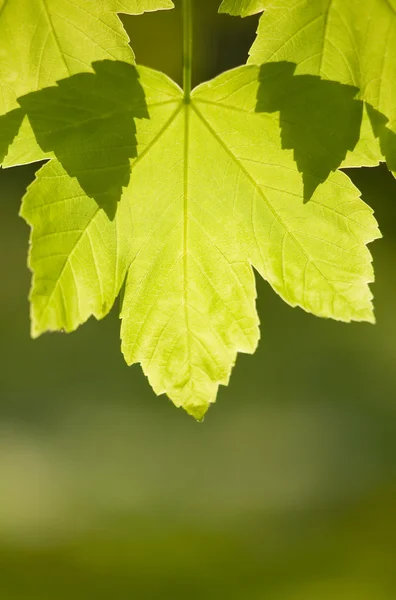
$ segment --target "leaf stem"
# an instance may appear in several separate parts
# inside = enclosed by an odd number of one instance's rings
[[[183,79],[184,101],[187,105],[190,101],[191,93],[192,67],[193,36],[192,15],[192,0],[183,0],[182,8],[183,16]]]

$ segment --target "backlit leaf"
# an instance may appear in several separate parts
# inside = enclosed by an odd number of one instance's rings
[[[296,74],[308,74],[354,86],[360,90],[360,98],[367,103],[375,135],[380,139],[382,153],[391,169],[396,170],[396,0],[287,0],[264,0],[261,4],[265,11],[260,21],[257,38],[250,52],[250,62],[258,64],[277,61],[289,61],[296,64]]]
[[[120,12],[138,14],[147,11],[173,8],[173,3],[169,0],[0,0],[0,113],[6,112],[17,106],[17,97],[56,83],[56,81],[77,73],[92,70],[91,62],[106,59],[118,60],[133,63],[134,55],[128,43],[128,37],[116,13]]]
[[[220,13],[227,13],[231,15],[245,17],[256,14],[260,12],[264,9],[265,4],[264,0],[223,0],[219,10]]]
[[[371,293],[367,284],[373,280],[371,257],[366,244],[380,235],[371,209],[361,201],[358,191],[343,172],[332,173],[324,183],[313,169],[305,178],[314,190],[310,202],[304,202],[304,186],[291,150],[283,149],[279,113],[260,110],[263,86],[261,67],[245,66],[223,74],[193,91],[191,102],[185,102],[182,91],[162,73],[112,60],[94,64],[94,73],[75,75],[50,88],[20,98],[21,111],[27,115],[38,145],[27,150],[19,133],[13,145],[23,144],[26,162],[42,158],[42,152],[53,159],[39,171],[23,202],[22,214],[32,227],[30,265],[34,274],[31,294],[33,335],[57,329],[72,331],[92,315],[100,319],[107,314],[121,289],[122,349],[128,365],[139,361],[157,394],[164,393],[200,420],[216,396],[218,385],[227,383],[238,352],[254,352],[259,337],[253,266],[285,301],[320,316],[347,321],[373,321]],[[90,102],[89,89],[100,101]],[[132,87],[135,101],[128,103]],[[277,85],[270,78],[265,85]]]

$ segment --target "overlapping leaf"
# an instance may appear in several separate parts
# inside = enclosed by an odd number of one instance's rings
[[[266,12],[261,17],[257,38],[250,52],[250,62],[258,64],[276,61],[291,61],[297,65],[296,74],[317,75],[324,79],[336,81],[353,86],[360,90],[360,97],[368,104],[369,114],[375,134],[380,140],[381,148],[391,170],[396,171],[396,0],[288,0],[265,0],[261,3]]]
[[[94,65],[95,73],[73,76],[54,87],[19,99],[40,146],[26,145],[22,135],[16,137],[7,162],[11,165],[13,153],[29,162],[45,155],[55,157],[42,169],[24,200],[22,214],[32,227],[30,265],[34,273],[31,297],[33,335],[54,329],[74,330],[92,314],[99,319],[108,313],[124,283],[122,298],[122,348],[128,365],[139,361],[157,394],[165,392],[178,405],[200,419],[216,396],[218,385],[227,383],[238,352],[253,352],[259,339],[253,266],[287,302],[321,316],[345,320],[373,320],[369,283],[374,278],[367,243],[380,235],[370,209],[360,200],[358,191],[344,174],[336,172],[317,188],[318,174],[306,171],[307,180],[315,190],[309,203],[304,203],[303,184],[291,150],[283,150],[278,112],[262,112],[262,70],[251,65],[226,73],[194,90],[191,102],[184,102],[182,91],[164,75],[144,68],[107,60]],[[101,102],[90,103],[89,88]],[[128,104],[131,85],[136,101]],[[266,91],[277,80],[266,80]]]
[[[246,17],[252,15],[256,14],[262,11],[265,7],[265,0],[223,0],[219,10],[220,13],[227,13],[231,15]]]
[[[0,115],[18,106],[15,100],[21,95],[55,84],[57,80],[84,71],[91,71],[91,62],[105,59],[111,59],[134,63],[134,57],[125,31],[116,13],[120,12],[137,14],[148,11],[172,8],[174,4],[169,0],[0,0]]]

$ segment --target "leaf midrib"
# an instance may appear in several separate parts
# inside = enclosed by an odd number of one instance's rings
[[[183,177],[183,275],[184,279],[183,286],[183,303],[185,312],[186,330],[189,331],[188,318],[188,217],[189,154],[190,112],[192,109],[211,134],[237,165],[239,170],[245,175],[275,218],[305,256],[308,262],[312,264],[326,283],[334,290],[335,294],[342,298],[346,301],[345,297],[337,291],[323,274],[293,233],[289,231],[281,218],[271,205],[261,188],[255,181],[247,170],[230,150],[197,107],[195,101],[192,97],[188,104],[180,100],[171,100],[151,105],[155,106],[175,103],[176,107],[174,111],[159,131],[131,165],[133,171],[151,150],[154,145],[158,142],[175,120],[184,107],[185,113],[183,136],[184,136],[184,149],[183,156],[184,160]],[[63,273],[70,260],[66,260],[58,277],[47,303],[41,314],[41,319],[50,305],[57,288],[60,283]],[[70,259],[79,243],[89,228],[99,212],[99,206],[82,232],[69,254]],[[222,108],[221,103],[198,100]],[[126,269],[129,270],[136,257],[135,255]],[[190,344],[187,350],[191,353]],[[348,301],[349,307],[354,308]],[[97,120],[97,118],[89,121]]]

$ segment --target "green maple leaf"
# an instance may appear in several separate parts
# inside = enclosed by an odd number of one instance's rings
[[[373,129],[380,142],[382,155],[386,158],[389,168],[396,173],[396,0],[299,0],[264,0],[261,4],[265,12],[261,18],[257,37],[250,53],[250,63],[258,64],[276,61],[290,61],[296,64],[296,75],[307,74],[353,86],[360,90],[360,98],[366,102]]]
[[[15,137],[6,164],[52,158],[39,172],[23,201],[22,214],[32,228],[29,263],[34,274],[31,295],[32,335],[54,330],[72,331],[92,316],[104,318],[121,290],[122,348],[127,364],[140,363],[157,395],[165,392],[175,403],[200,420],[215,398],[219,384],[226,385],[238,352],[254,352],[259,336],[253,267],[285,301],[317,315],[347,321],[374,321],[369,284],[374,278],[367,243],[380,236],[374,217],[347,176],[340,172],[332,173],[324,183],[313,170],[309,178],[318,183],[309,202],[304,202],[303,183],[291,150],[283,150],[278,112],[261,112],[262,90],[261,67],[247,66],[230,71],[195,89],[189,98],[162,73],[120,62],[106,61],[93,64],[95,72],[75,75],[52,87],[18,99],[35,135],[36,143],[20,134]],[[276,78],[266,82],[265,90],[277,85]]]
[[[91,71],[91,62],[108,58],[134,63],[134,56],[130,46],[128,37],[116,13],[121,12],[133,14],[156,10],[173,8],[173,3],[169,0],[0,0],[0,112],[4,113],[17,106],[17,97],[53,84],[60,79],[82,71]],[[24,20],[21,26],[21,14]]]
[[[227,13],[231,15],[245,17],[253,15],[263,11],[265,7],[265,0],[223,0],[219,10],[220,13]]]

